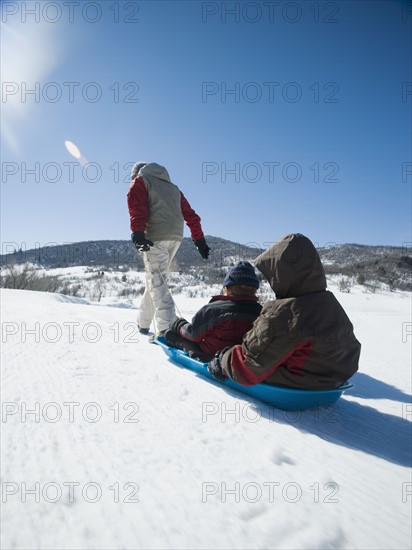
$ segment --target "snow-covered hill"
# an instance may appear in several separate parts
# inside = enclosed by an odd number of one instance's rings
[[[346,295],[331,286],[353,321],[356,335],[362,344],[360,371],[353,379],[355,387],[330,408],[293,413],[282,412],[215,384],[169,362],[162,350],[134,331],[139,297],[132,303],[93,304],[82,298],[19,290],[2,290],[2,546],[8,549],[118,549],[191,548],[246,549],[410,549],[412,488],[410,464],[411,456],[411,294],[398,292],[369,295],[356,286]],[[179,314],[189,318],[207,299],[175,295]]]
[[[136,251],[130,240],[112,240],[110,241],[91,241],[61,244],[50,243],[44,247],[37,243],[36,248],[27,250],[25,243],[4,243],[0,257],[0,264],[3,268],[0,274],[1,287],[15,288],[7,275],[12,266],[30,263],[47,270],[83,266],[106,272],[136,270],[143,270],[143,258]],[[340,275],[365,286],[370,291],[375,291],[382,287],[389,287],[393,290],[412,291],[411,280],[412,264],[411,243],[405,243],[401,246],[375,246],[356,244],[314,243],[324,264],[327,275]],[[252,242],[244,244],[234,242],[214,236],[207,236],[206,239],[211,248],[210,256],[207,262],[202,259],[190,238],[184,238],[173,262],[174,270],[183,273],[194,270],[209,278],[214,278],[219,269],[241,260],[253,260],[267,247],[268,243],[262,244]]]

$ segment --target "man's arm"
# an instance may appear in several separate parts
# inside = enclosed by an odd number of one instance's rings
[[[201,219],[191,207],[185,196],[181,192],[181,209],[183,217],[186,223],[190,230],[193,241],[196,241],[203,238],[204,236],[201,225]]]
[[[132,232],[139,231],[145,231],[148,219],[149,212],[148,203],[148,195],[143,178],[139,177],[132,182],[127,195],[128,206],[130,217],[130,227]]]

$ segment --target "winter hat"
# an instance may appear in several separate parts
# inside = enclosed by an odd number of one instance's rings
[[[223,282],[223,286],[226,287],[233,285],[244,285],[253,287],[257,289],[259,288],[259,281],[257,277],[253,266],[249,262],[245,261],[240,261],[237,265],[231,268],[228,272]]]
[[[145,166],[148,163],[142,162],[137,162],[133,167],[131,173],[131,179],[134,180],[137,176],[141,168]]]

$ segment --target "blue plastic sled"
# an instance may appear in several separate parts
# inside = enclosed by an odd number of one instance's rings
[[[323,390],[307,390],[281,387],[262,383],[251,386],[243,386],[229,379],[221,384],[258,399],[279,409],[292,411],[316,408],[335,403],[344,392],[354,386],[348,381],[335,389]],[[210,374],[207,368],[208,363],[201,362],[190,357],[187,352],[174,348],[168,346],[163,337],[159,337],[156,342],[173,361],[198,373],[212,380],[216,383],[220,383]]]

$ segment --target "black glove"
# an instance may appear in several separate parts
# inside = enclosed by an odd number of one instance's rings
[[[190,351],[189,349],[188,353],[190,357],[199,361],[203,363],[207,363],[211,361],[211,356],[208,354],[203,353],[199,351],[200,352],[194,351]]]
[[[208,370],[211,375],[215,378],[221,382],[224,382],[229,377],[225,375],[221,367],[220,356],[221,358],[222,351],[216,353],[214,358],[208,364]]]
[[[210,248],[207,244],[203,236],[202,238],[194,241],[194,243],[198,249],[198,250],[203,259],[208,259],[209,255]]]
[[[174,332],[180,335],[180,330],[183,325],[188,324],[188,322],[186,319],[176,316],[175,316],[170,320],[169,325],[169,329]]]
[[[146,239],[144,231],[136,231],[132,233],[131,238],[134,244],[139,251],[148,251],[150,248],[150,246],[153,246],[153,242],[147,239]]]
[[[164,337],[167,344],[171,347],[178,348],[178,344],[181,340],[181,337],[170,329],[167,329],[164,334]]]

